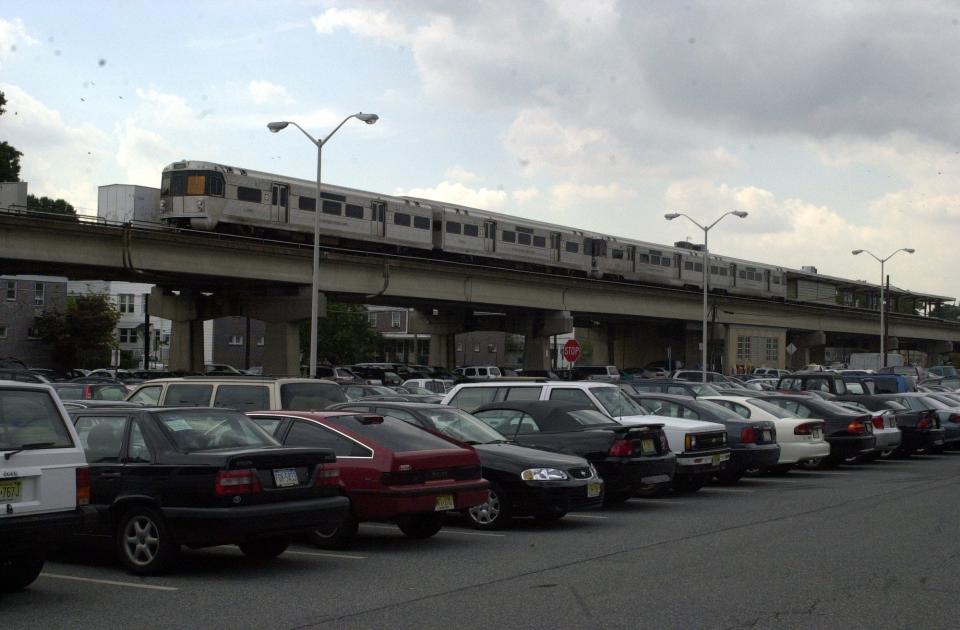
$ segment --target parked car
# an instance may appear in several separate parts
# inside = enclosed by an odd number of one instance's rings
[[[204,365],[204,374],[210,376],[239,376],[245,374],[242,371],[230,365],[226,364],[213,363]]]
[[[316,374],[317,378],[333,381],[341,385],[361,383],[363,379],[347,367],[324,365],[318,365],[316,368]]]
[[[634,496],[662,494],[670,488],[676,468],[676,455],[670,451],[666,436],[661,425],[624,426],[603,413],[587,405],[557,401],[512,401],[483,404],[473,415],[518,444],[529,447],[573,454],[585,458],[594,466],[605,483],[605,503],[612,504],[623,502]]]
[[[307,378],[270,378],[242,376],[238,377],[188,377],[154,380],[140,385],[127,397],[128,401],[137,402],[150,406],[166,406],[170,407],[203,406],[229,408],[241,411],[273,409],[304,410],[321,410],[333,404],[348,401],[342,388],[334,382]]]
[[[694,370],[686,369],[684,370],[678,370],[674,372],[672,378],[675,380],[681,380],[693,382],[702,382],[703,376],[703,370]],[[708,371],[707,374],[707,382],[712,383],[723,383],[727,381],[727,378],[722,374],[716,372]]]
[[[128,384],[135,384],[142,381],[132,371],[120,368],[103,368],[90,371],[86,376],[90,378],[101,378],[113,380]],[[72,382],[78,382],[74,378]]]
[[[857,412],[863,412],[870,413],[874,427],[873,432],[876,439],[876,444],[873,454],[858,457],[862,460],[869,461],[881,456],[890,457],[902,443],[902,432],[897,428],[895,412],[891,409],[872,410],[860,401],[855,399],[840,400],[837,396],[834,402]]]
[[[898,401],[899,394],[879,394],[875,395],[849,396],[838,397],[837,402],[844,401],[856,402],[869,409],[872,413],[883,412],[889,410],[893,412],[896,425],[901,432],[901,444],[893,453],[897,455],[908,456],[920,452],[927,452],[943,445],[944,431],[939,425],[937,414],[932,410],[924,409],[914,410],[908,405]]]
[[[930,367],[927,371],[930,375],[942,377],[960,377],[960,374],[954,366],[950,365],[939,365]]]
[[[897,402],[915,411],[931,410],[936,413],[939,425],[943,430],[943,445],[935,445],[943,449],[950,449],[960,447],[960,403],[948,397],[942,397],[932,393],[909,392],[902,394],[896,398]]]
[[[696,397],[720,394],[715,385],[689,381],[670,379],[650,379],[621,384],[621,388],[629,394],[642,394],[648,392],[656,392]]]
[[[473,446],[479,456],[484,478],[490,482],[489,498],[486,502],[468,509],[465,513],[472,525],[479,529],[498,529],[509,525],[513,517],[530,516],[543,521],[554,521],[563,518],[570,511],[599,508],[603,501],[603,482],[592,465],[582,457],[530,448],[510,443],[506,437],[478,419],[459,409],[435,404],[363,402],[359,401],[335,406],[336,410],[370,413],[396,418]]]
[[[553,370],[525,369],[520,369],[516,372],[523,377],[527,377],[542,378],[546,380],[563,380],[558,372]]]
[[[460,376],[467,379],[478,380],[496,379],[502,376],[499,367],[495,366],[469,366],[456,368],[454,372]]]
[[[51,385],[61,400],[125,400],[131,390],[124,384],[113,382],[99,382],[97,383],[55,383]]]
[[[868,413],[859,413],[833,403],[810,396],[782,394],[764,396],[763,400],[787,410],[799,417],[824,421],[824,438],[830,445],[830,454],[823,463],[838,463],[856,457],[869,456],[876,446],[876,439],[873,434],[872,416]]]
[[[647,393],[633,396],[634,400],[653,415],[706,421],[725,425],[727,432],[727,443],[730,449],[730,459],[723,470],[713,473],[716,478],[727,483],[733,483],[739,480],[747,470],[773,467],[778,463],[780,452],[775,424],[771,421],[753,418],[746,418],[725,407],[709,401],[683,396],[658,393]]]
[[[830,445],[824,439],[824,422],[801,418],[792,412],[754,396],[737,395],[714,397],[706,397],[702,399],[725,407],[743,418],[772,421],[776,428],[776,439],[781,451],[776,463],[764,469],[775,474],[786,474],[798,464],[816,464],[830,455]]]
[[[0,592],[18,591],[29,586],[41,573],[48,549],[64,540],[66,534],[82,526],[90,496],[90,477],[79,439],[61,403],[49,386],[22,382],[0,381],[0,502],[5,507],[0,512]]]
[[[877,370],[877,373],[882,374],[894,374],[911,377],[917,381],[927,378],[928,375],[927,370],[919,366],[909,365],[902,366],[888,366],[882,367]]]
[[[616,366],[610,365],[576,365],[571,368],[575,379],[580,380],[594,380],[608,382],[620,382],[621,378],[620,373]]]
[[[441,529],[447,512],[468,509],[488,501],[489,483],[482,478],[479,456],[471,447],[413,426],[396,418],[348,412],[293,412],[281,414],[258,412],[249,414],[253,420],[287,446],[311,446],[332,449],[339,459],[341,492],[350,499],[350,513],[339,526],[317,529],[309,537],[316,545],[329,548],[344,548],[357,536],[359,523],[367,521],[394,521],[404,534],[411,538],[420,539],[432,537]]]
[[[576,403],[593,408],[626,425],[662,424],[669,443],[670,449],[677,454],[677,469],[672,484],[679,491],[697,491],[714,473],[723,469],[730,457],[725,427],[721,424],[661,416],[651,416],[615,384],[591,381],[575,382],[501,382],[460,384],[445,396],[443,403],[461,408],[469,412],[485,403],[518,400],[552,400]]]
[[[49,382],[43,375],[36,374],[26,369],[11,367],[9,368],[0,368],[0,380],[9,381],[43,384]]]
[[[825,392],[836,395],[848,394],[844,377],[835,373],[824,371],[806,371],[795,373],[780,377],[777,387],[780,390],[813,391]]]
[[[349,401],[369,396],[392,396],[398,393],[390,387],[383,385],[348,385],[343,387],[343,391]]]
[[[443,394],[453,387],[454,383],[452,379],[448,380],[436,379],[409,379],[402,383],[402,387],[416,387],[425,389],[438,394]]]
[[[76,409],[90,409],[109,408],[113,409],[122,408],[137,408],[145,406],[139,403],[124,401],[100,400],[67,400],[62,402],[64,408],[68,411]]]
[[[402,383],[404,379],[397,373],[387,369],[380,367],[365,365],[356,365],[351,367],[351,371],[361,379],[362,384],[373,385],[398,385]]]
[[[790,374],[790,370],[776,368],[760,367],[753,370],[753,375],[760,375],[777,379],[783,376]]]

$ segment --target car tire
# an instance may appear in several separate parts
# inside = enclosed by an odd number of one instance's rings
[[[343,549],[349,546],[355,539],[358,533],[358,529],[359,523],[357,518],[351,510],[340,524],[333,527],[315,529],[308,536],[309,541],[316,546],[322,549]]]
[[[513,515],[512,505],[508,496],[498,483],[490,481],[488,502],[467,509],[464,513],[473,528],[480,530],[496,530],[505,528],[511,523]]]
[[[882,459],[891,459],[895,457],[897,453],[896,449],[889,449],[881,452],[878,456]]]
[[[675,476],[672,482],[674,490],[678,492],[691,493],[699,491],[705,484],[707,480],[707,475],[699,475],[688,476]]]
[[[238,544],[239,549],[246,555],[251,558],[259,560],[267,560],[275,558],[284,553],[289,545],[290,540],[281,538],[268,538],[248,541]]]
[[[788,474],[795,468],[795,464],[778,464],[765,469],[766,473],[773,476],[784,476]]]
[[[426,539],[435,535],[442,527],[444,523],[445,513],[438,513],[408,516],[403,517],[397,520],[397,524],[401,531],[408,537],[414,539]]]
[[[724,470],[714,473],[714,478],[722,484],[729,485],[735,484],[740,481],[744,474],[744,471],[740,470]]]
[[[8,593],[22,590],[34,582],[41,572],[44,565],[44,558],[40,556],[20,556],[0,561],[0,592]]]
[[[136,506],[123,513],[118,522],[115,535],[116,550],[121,563],[127,571],[139,575],[156,575],[168,570],[178,556],[180,547],[172,538],[164,520],[157,510],[146,506]]]

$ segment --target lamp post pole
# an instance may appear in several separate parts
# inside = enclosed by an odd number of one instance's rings
[[[320,216],[322,209],[321,184],[322,164],[322,151],[324,146],[339,129],[350,119],[355,118],[369,124],[375,124],[378,119],[378,115],[359,112],[347,117],[326,136],[322,139],[316,139],[299,125],[291,121],[270,122],[267,126],[271,132],[276,133],[291,125],[300,130],[317,148],[316,189],[315,216],[313,234],[313,246],[310,329],[309,362],[309,378],[316,378],[318,340],[317,335],[319,312],[319,250]]]
[[[708,359],[708,301],[709,279],[709,254],[708,239],[709,231],[728,215],[732,215],[742,219],[749,215],[744,211],[728,211],[706,227],[685,213],[670,213],[663,216],[668,220],[672,220],[682,216],[702,230],[704,235],[702,281],[703,289],[701,354],[702,358],[702,383],[708,383]]]
[[[880,359],[878,362],[878,367],[887,367],[887,358],[885,344],[886,340],[885,317],[886,306],[885,297],[885,263],[898,253],[902,251],[911,254],[915,253],[915,249],[911,248],[901,248],[896,250],[886,257],[882,259],[871,252],[863,249],[858,249],[851,252],[854,256],[865,253],[872,257],[880,263],[881,272],[880,293]]]

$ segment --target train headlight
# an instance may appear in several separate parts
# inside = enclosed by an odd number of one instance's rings
[[[204,208],[204,201],[203,199],[200,199],[196,200],[196,205],[197,209],[202,211]]]
[[[160,210],[165,210],[166,208],[166,200],[160,200],[160,202],[159,206]]]

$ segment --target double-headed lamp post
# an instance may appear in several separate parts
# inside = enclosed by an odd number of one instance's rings
[[[879,367],[886,367],[887,363],[887,359],[885,349],[885,338],[886,334],[885,325],[885,279],[884,266],[886,262],[898,253],[902,251],[911,254],[915,254],[915,249],[911,248],[901,248],[896,250],[886,257],[881,259],[870,251],[862,249],[853,250],[851,253],[856,256],[862,253],[865,253],[872,257],[880,263],[881,269],[880,296],[880,356]]]
[[[367,124],[375,124],[379,117],[375,114],[359,112],[347,117],[326,136],[322,139],[316,139],[295,122],[290,121],[270,122],[267,126],[271,132],[276,133],[291,125],[299,129],[317,148],[316,200],[314,209],[315,214],[313,242],[312,288],[311,301],[310,334],[309,365],[309,378],[316,378],[317,356],[317,336],[319,301],[319,248],[320,214],[322,210],[321,181],[322,149],[334,134],[348,121],[353,118],[360,120]]]
[[[673,220],[679,217],[684,217],[703,231],[704,235],[703,260],[703,302],[702,325],[702,382],[707,384],[708,360],[708,336],[707,332],[708,320],[708,297],[709,275],[709,260],[708,237],[709,231],[728,215],[732,215],[742,219],[748,216],[747,211],[728,211],[706,227],[685,213],[670,213],[663,216],[668,220]]]

